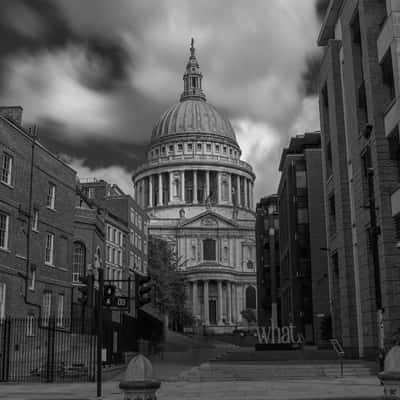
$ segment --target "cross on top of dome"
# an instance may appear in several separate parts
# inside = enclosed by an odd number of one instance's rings
[[[206,97],[202,89],[202,74],[200,71],[199,65],[195,55],[194,41],[193,37],[191,40],[190,55],[189,59],[187,63],[185,73],[183,77],[184,83],[184,90],[180,98],[180,102],[188,99],[200,99],[205,101]]]

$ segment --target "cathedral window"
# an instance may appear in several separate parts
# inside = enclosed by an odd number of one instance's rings
[[[211,152],[211,144],[207,144],[206,147],[207,152]]]
[[[227,246],[224,246],[223,253],[223,261],[224,263],[228,263],[229,261],[229,250]]]
[[[166,150],[165,146],[162,146],[161,151],[162,155],[165,155],[166,151]]]
[[[196,88],[197,86],[197,82],[195,81],[197,81],[196,77],[192,77],[192,88]]]
[[[174,151],[174,146],[173,145],[169,145],[169,153],[173,153]]]
[[[200,152],[202,151],[202,145],[203,144],[199,143],[197,145],[197,151]]]
[[[191,256],[192,260],[195,260],[196,258],[196,247],[197,246],[193,245],[191,247]]]
[[[216,153],[219,153],[220,151],[220,146],[218,145],[216,145],[215,148]]]
[[[206,261],[216,261],[216,241],[212,239],[206,239],[204,240],[203,241],[203,259]]]
[[[229,150],[230,156],[232,156],[233,152],[232,148],[230,148],[230,152]]]
[[[181,152],[183,151],[183,146],[180,142],[178,145],[178,151]]]
[[[187,149],[190,153],[192,151],[193,147],[192,143],[188,143],[187,145]]]
[[[173,196],[177,198],[180,197],[180,179],[177,177],[175,177],[173,181]]]
[[[223,153],[226,154],[227,152],[227,148],[225,145],[223,148]]]
[[[222,201],[228,201],[229,199],[229,192],[228,181],[228,177],[224,176],[222,181],[221,186]]]

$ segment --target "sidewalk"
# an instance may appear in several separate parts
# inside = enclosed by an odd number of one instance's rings
[[[163,382],[161,387],[157,394],[158,400],[260,400],[307,399],[333,399],[337,398],[346,399],[356,398],[361,399],[376,399],[383,395],[383,389],[376,378],[353,378],[291,381],[283,380],[277,380],[266,382],[243,381],[225,382]],[[96,398],[96,385],[92,383],[81,383],[79,384],[46,384],[16,385],[6,384],[0,385],[0,399],[25,400],[91,400]],[[103,400],[118,400],[122,398],[117,381],[104,382],[103,389]]]

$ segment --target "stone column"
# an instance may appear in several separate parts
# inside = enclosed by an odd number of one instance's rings
[[[196,204],[198,203],[197,192],[197,170],[193,170],[193,203]]]
[[[222,199],[222,186],[221,173],[219,170],[217,173],[217,200],[218,204],[220,204]]]
[[[206,172],[205,170],[206,174],[206,180],[205,185],[206,183],[205,194],[205,198],[204,200],[208,198],[210,193],[210,174],[208,169]]]
[[[162,173],[158,174],[158,187],[159,185],[158,192],[159,190],[158,204],[159,206],[163,205],[163,192],[162,177]]]
[[[220,280],[217,281],[218,295],[218,325],[222,325],[223,323],[223,311],[222,286],[222,281]]]
[[[173,184],[172,180],[173,182],[173,173],[171,172],[169,172],[169,203],[172,203],[173,195],[172,190]]]
[[[248,208],[249,204],[248,206],[248,182],[247,178],[244,178],[244,207]]]
[[[241,187],[240,182],[240,175],[237,175],[237,205],[240,206],[241,206],[241,190],[240,185]]]
[[[204,291],[204,321],[205,325],[209,326],[209,288],[208,284],[209,282],[205,280],[203,283]]]
[[[151,175],[147,178],[149,178],[149,207],[153,207],[153,176]]]
[[[185,172],[183,171],[181,171],[181,198],[182,202],[185,202]]]
[[[232,181],[231,183],[232,175],[230,174],[228,174],[228,203],[231,205],[233,203],[232,194]]]
[[[232,311],[231,292],[231,285],[229,281],[228,280],[226,284],[227,294],[227,314],[228,324],[232,324]]]
[[[241,290],[242,288],[240,284],[239,283],[236,287],[236,296],[237,316],[237,321],[238,323],[242,322],[242,318],[241,313],[242,309],[241,304]]]
[[[237,319],[236,314],[237,309],[236,304],[236,287],[234,283],[231,283],[231,294],[232,312],[232,322],[235,323],[236,323]]]
[[[198,282],[196,281],[193,282],[192,299],[193,304],[192,306],[193,314],[195,317],[198,316]]]

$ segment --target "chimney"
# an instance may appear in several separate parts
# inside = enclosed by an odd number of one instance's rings
[[[14,123],[20,126],[22,125],[22,114],[23,110],[21,106],[0,106],[0,116],[4,117],[8,119]]]

